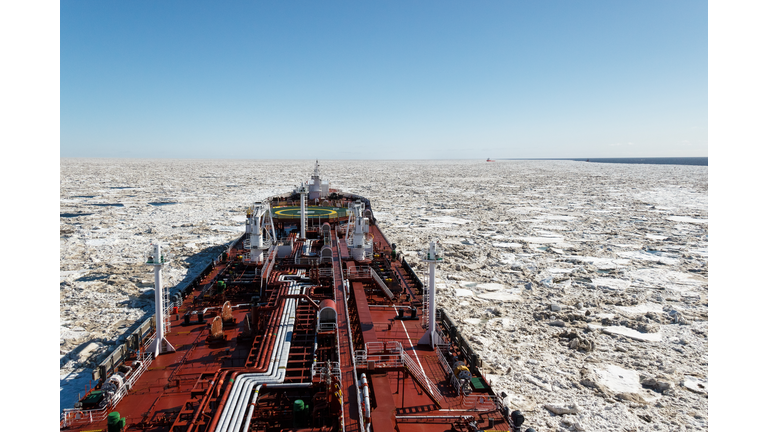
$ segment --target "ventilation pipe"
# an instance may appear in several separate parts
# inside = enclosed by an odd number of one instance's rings
[[[308,192],[305,184],[302,184],[297,192],[300,194],[300,212],[301,216],[300,223],[300,239],[306,239],[306,197]]]

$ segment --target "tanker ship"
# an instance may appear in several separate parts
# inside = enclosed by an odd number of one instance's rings
[[[317,161],[313,176],[290,193],[266,199],[247,208],[245,233],[235,240],[186,287],[172,294],[163,288],[162,268],[168,260],[161,244],[150,245],[145,261],[155,275],[155,315],[140,324],[92,373],[92,383],[74,407],[61,410],[60,431],[163,431],[184,432],[263,431],[374,432],[523,430],[524,414],[510,409],[504,393],[496,394],[482,373],[482,360],[461,334],[454,320],[436,305],[435,268],[445,262],[439,241],[431,241],[419,257],[429,269],[428,282],[425,286],[402,253],[380,230],[368,198],[332,189],[320,177]]]

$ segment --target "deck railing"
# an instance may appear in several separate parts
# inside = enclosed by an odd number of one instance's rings
[[[424,372],[422,368],[414,362],[412,358],[407,353],[403,352],[402,354],[402,358],[404,365],[415,379],[421,383],[421,384],[432,396],[438,402],[443,399],[443,396],[439,389],[429,377]]]
[[[314,363],[312,366],[312,372],[313,376],[320,376],[324,375],[328,373],[328,368],[326,363]],[[341,375],[339,362],[331,362],[331,366],[330,371],[331,375],[336,377],[341,383]]]
[[[396,341],[389,341],[385,342],[372,342],[366,343],[366,349],[356,351],[356,363],[367,364],[369,369],[382,368],[394,368],[403,367],[407,369],[413,378],[419,382],[423,388],[429,392],[435,400],[439,401],[443,399],[443,395],[431,379],[425,374],[420,366],[402,349],[402,345]]]
[[[112,408],[116,406],[129,390],[147,369],[152,362],[154,354],[145,350],[154,339],[154,334],[144,346],[143,354],[140,355],[141,367],[134,371],[121,387],[115,392],[105,406],[101,408],[87,410],[79,408],[69,408],[62,411],[60,423],[60,427],[64,427],[76,425],[84,425],[105,420]]]
[[[318,327],[318,331],[321,332],[336,331],[337,327],[336,323],[334,322],[326,322],[324,323],[320,323]]]
[[[318,268],[317,270],[319,278],[320,277],[332,277],[333,275],[333,268]]]
[[[443,351],[438,344],[438,349],[436,350],[438,355],[437,357],[438,357],[440,363],[447,375],[453,375],[452,368],[451,370],[451,365],[448,364],[448,362],[443,353]]]
[[[371,278],[371,271],[370,267],[366,266],[362,266],[354,269],[351,272],[349,268],[344,270],[344,275],[347,279],[352,278]]]
[[[477,395],[462,395],[462,407],[468,411],[493,411],[499,409],[501,406],[501,401],[496,395],[479,394]]]
[[[297,265],[317,265],[321,262],[319,257],[314,257],[310,258],[306,257],[299,257],[297,256],[294,260],[294,264]]]

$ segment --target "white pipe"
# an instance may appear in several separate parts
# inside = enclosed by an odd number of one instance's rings
[[[268,371],[261,373],[242,374],[236,378],[230,395],[227,400],[221,417],[216,426],[215,432],[227,431],[234,432],[246,417],[246,410],[252,415],[253,405],[247,404],[251,390],[258,386],[255,394],[258,395],[258,391],[262,385],[270,384],[270,386],[309,386],[312,382],[295,384],[278,384],[283,382],[291,344],[291,338],[295,320],[295,313],[298,299],[287,299],[282,314],[275,346],[271,354]],[[298,294],[305,291],[305,287],[290,279],[289,294]],[[285,276],[281,276],[281,280],[285,280]]]
[[[249,420],[252,416],[253,411],[258,398],[259,392],[262,386],[263,385],[258,385],[255,389],[249,405],[248,412],[245,418]],[[249,425],[250,421],[246,421],[243,426],[242,432],[248,432]]]
[[[230,409],[226,411],[227,416],[224,419],[227,432],[233,432],[239,423],[238,421],[231,421],[235,418],[241,420],[244,413],[245,403],[252,388],[257,384],[270,383],[281,383],[284,378],[287,361],[287,352],[290,348],[290,342],[285,343],[286,334],[288,331],[288,322],[290,319],[290,313],[294,311],[296,299],[288,299],[283,314],[278,335],[278,343],[272,353],[270,358],[269,369],[264,373],[243,374],[236,378],[235,387],[227,403]],[[237,401],[232,405],[232,395],[237,396]],[[291,288],[289,294],[296,294],[295,289]],[[293,327],[292,319],[289,327]],[[279,355],[279,361],[275,361]],[[222,430],[217,427],[217,431]]]
[[[237,377],[232,393],[228,399],[221,419],[217,425],[216,431],[223,431],[221,430],[234,431],[240,422],[233,419],[242,420],[244,406],[250,392],[257,383],[256,380],[263,384],[264,381],[271,382],[281,382],[284,377],[278,376],[275,372],[274,364],[270,364],[270,369],[265,373],[244,374]],[[282,331],[278,336],[282,336]],[[276,346],[276,349],[282,347]]]
[[[371,412],[371,407],[369,393],[369,389],[367,379],[364,373],[361,376],[361,381],[360,385],[362,390],[363,396],[363,413],[364,419],[368,422],[370,422]]]
[[[292,306],[295,306],[295,299],[288,299],[284,307],[278,331],[276,343],[271,354],[268,370],[264,373],[260,373],[244,374],[237,377],[233,386],[233,390],[228,398],[221,418],[216,427],[216,432],[221,432],[225,427],[229,432],[236,427],[238,423],[231,424],[233,415],[238,416],[241,409],[237,409],[243,404],[243,397],[246,397],[255,383],[250,382],[251,378],[261,379],[264,382],[282,382],[275,369],[276,363],[274,360],[278,352],[282,352],[282,350],[287,330],[287,321],[291,313]],[[290,294],[294,294],[294,282],[291,282]],[[248,384],[248,389],[244,391],[243,387]]]
[[[314,374],[315,364],[317,363],[317,359],[318,337],[317,332],[316,330],[314,340],[313,357],[313,361],[312,366],[310,370],[310,381],[314,381]]]

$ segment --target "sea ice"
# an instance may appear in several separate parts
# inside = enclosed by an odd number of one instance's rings
[[[656,262],[667,265],[675,265],[679,263],[679,259],[673,257],[668,254],[660,253],[651,253],[644,251],[623,251],[616,254],[622,257],[628,258],[640,261],[647,261]]]
[[[601,330],[606,333],[616,335],[623,336],[640,341],[657,342],[661,341],[662,337],[661,333],[642,333],[630,328],[622,326],[605,326],[605,327],[598,325],[590,324],[589,328],[597,330]]]
[[[483,289],[489,291],[498,291],[507,288],[507,286],[503,284],[497,283],[481,283],[476,285],[476,288]]]
[[[550,237],[544,237],[538,236],[536,237],[519,237],[515,238],[515,239],[524,241],[530,243],[546,244],[553,243],[563,243],[563,237],[554,236]]]
[[[610,270],[629,265],[630,260],[626,259],[616,258],[609,258],[597,257],[568,255],[565,258],[572,261],[588,263],[594,265],[597,269],[602,270]]]
[[[708,393],[708,384],[707,380],[703,380],[697,377],[685,375],[682,385],[686,388],[692,391],[705,394]]]
[[[615,290],[623,290],[627,289],[630,285],[630,281],[625,280],[621,279],[607,278],[592,278],[592,283],[595,287],[600,288],[605,288]]]
[[[699,219],[690,217],[680,216],[671,216],[666,219],[673,221],[682,222],[687,223],[706,224],[708,223],[708,219]]]
[[[662,305],[657,303],[645,303],[632,306],[614,306],[619,310],[627,314],[634,315],[642,315],[650,312],[663,313],[664,311]]]
[[[405,256],[425,283],[427,267],[416,255],[435,237],[445,243],[447,290],[439,281],[438,306],[462,325],[464,336],[484,360],[484,370],[495,377],[494,388],[506,390],[511,404],[525,412],[526,424],[539,430],[557,429],[601,431],[653,429],[660,432],[707,429],[708,311],[708,167],[605,164],[565,161],[500,161],[490,163],[473,161],[321,161],[321,173],[335,188],[370,198],[378,225]],[[165,285],[174,291],[183,287],[243,230],[244,211],[255,201],[290,190],[312,171],[312,161],[63,159],[60,165],[60,297],[61,407],[70,407],[91,376],[85,363],[99,363],[107,353],[100,350],[87,359],[75,357],[96,340],[112,341],[125,334],[130,324],[151,314],[152,271],[141,264],[149,242],[163,241],[172,260],[167,266]],[[663,371],[688,391],[683,398],[658,393],[654,403],[631,409],[632,402],[610,400],[569,383],[585,365],[614,363],[625,371],[603,367],[602,380],[624,383],[611,391],[638,388],[633,373],[654,376]],[[573,352],[558,335],[565,330],[581,334],[581,320],[568,321],[568,330],[546,324],[559,317],[541,319],[541,314],[554,300],[575,316],[570,307],[582,302],[580,313],[596,331],[583,334],[596,340],[596,349],[587,355]],[[664,321],[683,316],[685,324],[663,324],[659,333],[641,333],[626,326],[594,326],[600,320],[646,319],[642,310],[661,314]],[[562,401],[578,403],[581,412],[554,419],[542,405]],[[557,400],[548,400],[526,380],[527,375],[551,389]],[[637,417],[638,411],[653,419],[652,425]],[[608,289],[588,289],[589,282]]]
[[[549,273],[562,274],[566,274],[570,273],[576,269],[572,268],[567,269],[559,268],[548,268],[546,269]]]
[[[474,296],[474,294],[471,290],[459,288],[454,288],[455,294],[455,296],[459,297],[470,296]]]
[[[641,392],[642,388],[639,375],[637,371],[626,369],[612,364],[608,364],[602,367],[594,367],[593,370],[597,378],[599,383],[605,386],[612,391],[616,393],[637,393]]]
[[[511,249],[517,248],[521,248],[523,244],[511,242],[495,242],[491,244],[493,245],[491,246],[502,248],[513,248]]]
[[[477,297],[483,299],[488,300],[492,300],[504,302],[515,301],[519,301],[522,299],[519,295],[507,292],[491,292],[489,293],[485,293],[477,295]]]

